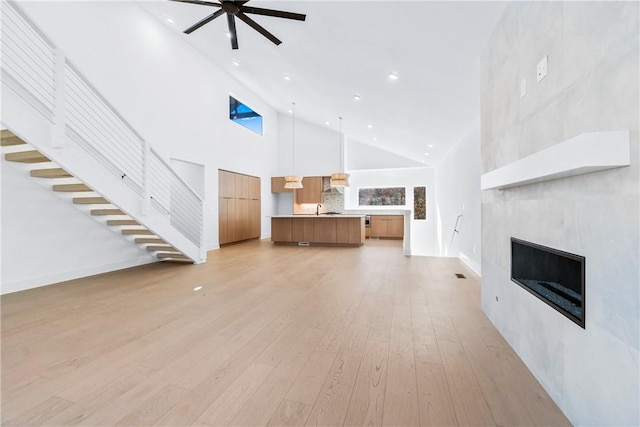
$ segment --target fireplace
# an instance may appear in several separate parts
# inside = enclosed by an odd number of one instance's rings
[[[585,328],[585,257],[517,239],[511,237],[511,280],[583,328]]]

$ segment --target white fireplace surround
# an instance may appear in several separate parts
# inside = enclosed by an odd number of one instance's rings
[[[481,190],[501,189],[557,179],[630,165],[630,155],[629,130],[622,131],[592,132],[578,135],[490,172],[481,175]]]

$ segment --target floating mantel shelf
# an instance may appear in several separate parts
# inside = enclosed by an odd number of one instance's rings
[[[562,178],[630,165],[629,131],[609,131],[607,132],[594,132],[581,134],[485,174],[481,176],[481,190],[506,188]]]

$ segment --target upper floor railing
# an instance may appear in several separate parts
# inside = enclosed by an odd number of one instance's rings
[[[54,130],[52,143],[54,147],[64,148],[66,141],[71,140],[112,173],[120,178],[142,198],[146,209],[154,209],[168,217],[172,226],[199,248],[204,248],[203,227],[203,200],[188,186],[141,136],[94,87],[63,54],[14,3],[3,1],[1,17],[2,59],[2,81],[9,86],[41,115],[52,123]]]

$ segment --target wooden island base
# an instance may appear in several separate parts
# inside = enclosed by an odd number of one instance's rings
[[[338,216],[284,216],[272,217],[272,241],[276,244],[285,244],[306,246],[306,244],[315,246],[319,245],[328,246],[360,246],[364,244],[365,238],[365,225],[363,216],[336,215]]]

